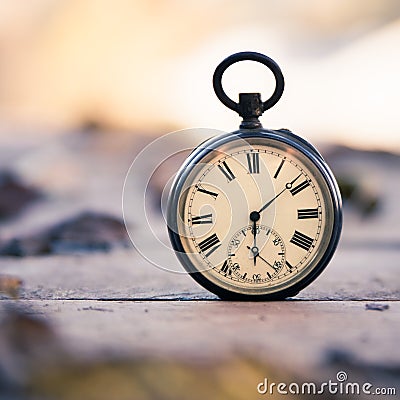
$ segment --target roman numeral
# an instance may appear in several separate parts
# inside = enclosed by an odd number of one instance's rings
[[[313,208],[315,209],[298,209],[297,211],[298,219],[309,219],[318,218],[318,208]]]
[[[212,224],[212,214],[204,214],[206,215],[194,216],[192,217],[191,221],[193,225],[196,224]]]
[[[247,155],[248,169],[250,174],[258,174],[259,172],[259,153],[257,152],[253,152],[251,153],[247,153]]]
[[[286,262],[286,266],[289,271],[292,272],[292,271],[294,267],[287,261]]]
[[[200,242],[198,245],[199,245],[201,251],[204,252],[209,249],[211,248],[211,250],[207,253],[205,254],[207,257],[212,253],[220,246],[217,244],[221,242],[215,233],[214,234]]]
[[[197,185],[197,189],[198,191],[206,194],[212,196],[215,200],[217,197],[218,195],[219,194],[205,189],[200,185]]]
[[[290,191],[293,196],[297,194],[310,185],[310,182],[307,180],[304,181],[295,187],[290,190]]]
[[[275,179],[277,178],[282,168],[285,161],[285,159],[282,159],[282,160],[277,169],[273,177]]]
[[[232,275],[232,272],[230,268],[229,267],[228,262],[229,261],[225,260],[221,268],[221,272],[223,272],[225,274]]]
[[[218,167],[223,174],[225,175],[229,182],[230,182],[235,179],[235,176],[225,161],[223,161],[222,164],[219,164]]]
[[[293,236],[290,241],[290,242],[303,249],[307,251],[309,250],[313,242],[313,239],[302,233],[295,230],[295,232]]]

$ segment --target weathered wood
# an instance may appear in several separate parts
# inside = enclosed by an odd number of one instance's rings
[[[73,350],[73,354],[99,356],[113,353],[119,355],[177,358],[187,360],[218,359],[236,355],[246,354],[272,361],[279,360],[280,364],[287,367],[302,368],[317,367],[329,361],[330,351],[339,350],[351,354],[361,363],[369,363],[377,365],[398,366],[400,359],[400,348],[393,346],[400,330],[400,303],[395,301],[383,302],[390,307],[383,312],[367,310],[365,302],[350,301],[344,302],[331,301],[261,302],[235,302],[193,301],[187,302],[149,301],[39,300],[21,300],[16,303],[4,300],[0,302],[0,308],[16,306],[33,315],[37,314],[48,318],[65,345]]]
[[[185,369],[188,377],[203,376],[202,380],[193,383],[193,390],[209,390],[215,385],[227,384],[222,376],[196,372],[196,365],[208,366],[205,370],[218,372],[221,367],[237,376],[231,376],[231,384],[237,393],[248,394],[237,398],[257,398],[256,385],[265,378],[289,382],[293,380],[319,382],[336,378],[337,371],[344,370],[348,375],[350,381],[363,382],[367,379],[374,385],[392,385],[399,371],[400,351],[398,346],[394,347],[400,328],[400,303],[394,301],[384,302],[388,307],[384,312],[367,310],[365,302],[347,301],[309,301],[256,303],[242,302],[189,301],[185,302],[157,301],[27,300],[15,302],[4,300],[0,302],[0,311],[16,307],[27,314],[47,319],[61,343],[66,360],[57,355],[56,369],[49,372],[43,371],[43,365],[38,365],[39,378],[33,373],[33,383],[39,386],[39,392],[61,393],[63,398],[71,391],[67,388],[79,386],[80,378],[75,373],[71,378],[72,366],[87,365],[82,372],[90,377],[93,372],[105,368],[105,376],[109,375],[115,391],[122,376],[136,365],[136,373],[132,377],[139,385],[146,381],[140,374],[155,374],[154,379],[169,379],[172,386],[179,385],[184,376],[169,376],[169,368]],[[241,377],[248,362],[253,365],[253,370],[242,383]],[[165,386],[160,398],[169,398],[175,390]],[[104,360],[113,361],[114,373],[101,365]],[[179,391],[176,398],[186,398],[187,394]],[[96,393],[96,386],[92,386],[87,393]],[[54,350],[54,345],[50,342],[46,347]],[[219,388],[212,398],[218,398]],[[152,393],[152,388],[147,388],[146,393]],[[51,382],[55,380],[60,383],[56,386]]]
[[[80,256],[59,256],[26,258],[22,259],[8,258],[0,258],[0,272],[23,279],[21,298],[26,299],[177,299],[185,300],[200,299],[212,299],[217,298],[199,286],[186,274],[173,273],[159,269],[148,263],[134,250],[122,250],[109,253]],[[397,262],[399,254],[396,249],[384,249],[348,248],[344,247],[339,250],[328,267],[314,283],[299,294],[295,299],[310,300],[369,300],[373,301],[390,300],[400,300],[400,276]],[[170,266],[179,269],[177,259],[176,265]]]

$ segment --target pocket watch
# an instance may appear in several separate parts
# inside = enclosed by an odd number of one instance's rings
[[[170,191],[167,208],[168,233],[174,250],[183,267],[199,284],[223,299],[238,300],[276,300],[294,296],[318,277],[330,261],[338,244],[342,226],[341,196],[333,174],[321,155],[314,146],[301,137],[286,129],[264,129],[259,120],[261,114],[277,103],[283,93],[284,79],[279,66],[270,58],[262,54],[253,52],[242,52],[231,55],[219,64],[213,76],[213,84],[216,95],[223,104],[238,113],[242,118],[239,130],[214,137],[202,143],[190,154],[177,173]],[[263,64],[273,72],[276,84],[274,92],[268,100],[262,102],[260,93],[240,93],[238,103],[228,97],[222,88],[222,75],[231,64],[244,60],[256,61]]]

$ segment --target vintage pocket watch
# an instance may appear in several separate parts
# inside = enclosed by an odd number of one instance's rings
[[[263,128],[258,118],[266,110],[272,107],[281,97],[284,87],[284,78],[278,65],[267,56],[253,52],[243,52],[229,56],[216,68],[213,79],[215,93],[223,104],[238,113],[243,119],[239,130],[212,138],[202,143],[191,153],[179,170],[172,185],[168,201],[168,231],[172,245],[183,267],[200,285],[224,299],[249,300],[273,300],[294,296],[313,281],[325,268],[333,255],[339,240],[342,224],[341,197],[335,178],[321,155],[310,143],[286,129],[271,130]],[[260,93],[240,93],[238,104],[227,96],[222,87],[222,75],[229,66],[244,59],[262,63],[273,72],[277,84],[269,100],[262,102]]]

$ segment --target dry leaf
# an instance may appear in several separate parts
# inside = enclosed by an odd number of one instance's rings
[[[14,298],[14,299],[18,298],[19,294],[19,291],[22,284],[22,280],[18,278],[12,276],[0,275],[0,293],[3,293],[10,297]]]

